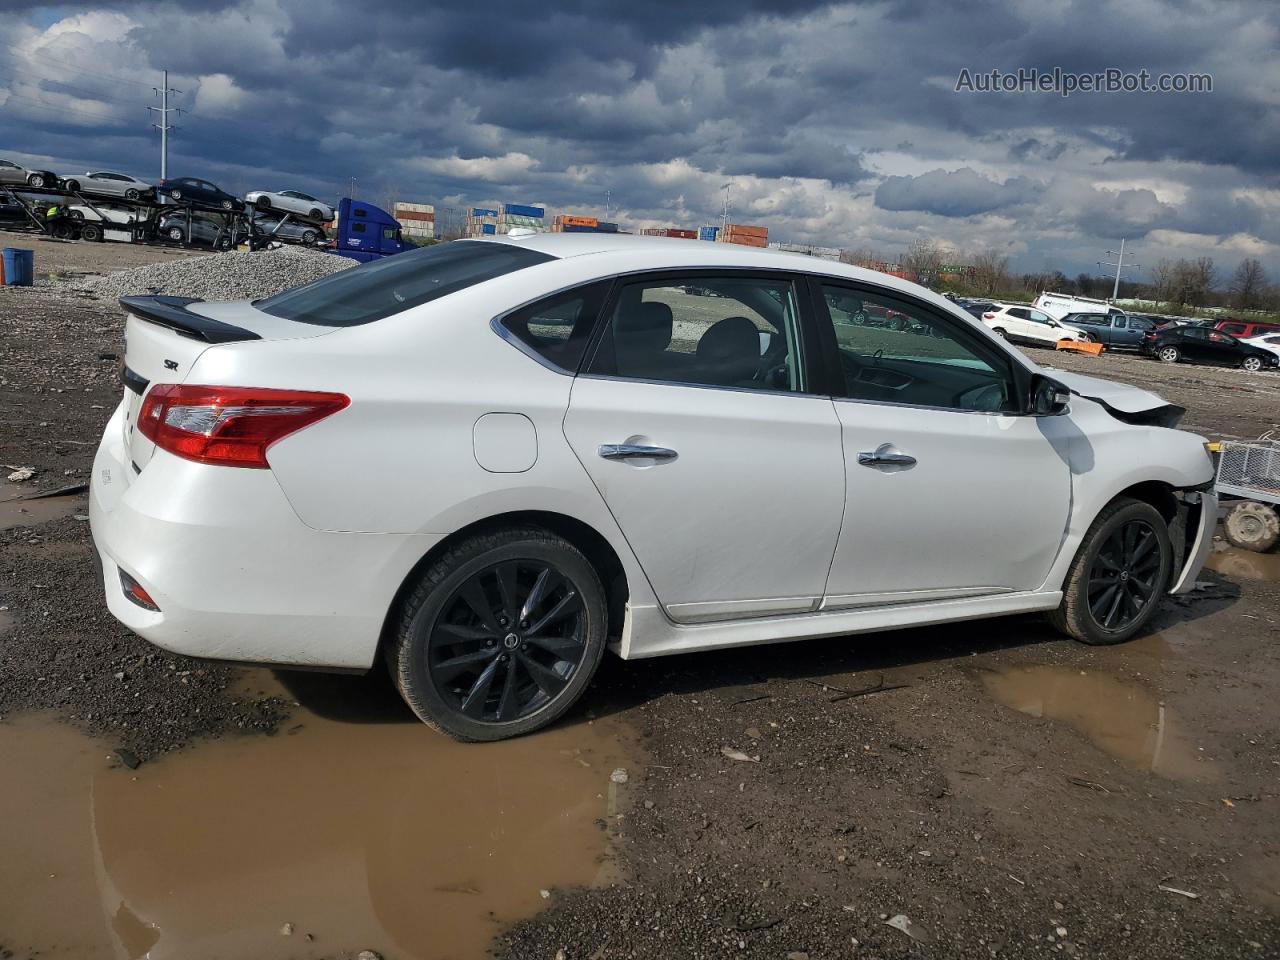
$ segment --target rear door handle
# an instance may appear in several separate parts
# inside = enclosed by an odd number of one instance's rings
[[[617,444],[602,444],[598,449],[598,455],[604,459],[613,460],[645,459],[664,460],[672,460],[678,456],[676,451],[668,448],[655,446],[622,443]]]
[[[886,466],[911,466],[917,463],[916,458],[909,455],[896,451],[891,444],[886,443],[879,446],[873,451],[863,451],[858,454],[858,461],[860,465],[871,467]]]

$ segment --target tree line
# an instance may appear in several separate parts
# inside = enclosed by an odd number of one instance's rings
[[[944,249],[934,240],[920,237],[894,262],[865,247],[842,251],[841,261],[874,269],[891,269],[933,289],[971,296],[1029,301],[1045,290],[1103,299],[1111,298],[1114,279],[1082,272],[1071,278],[1058,269],[1014,274],[1009,270],[1009,258],[995,250],[985,250],[966,256]],[[1148,300],[1161,304],[1163,312],[1175,313],[1191,308],[1222,308],[1280,313],[1280,285],[1273,285],[1258,258],[1243,258],[1233,272],[1223,277],[1211,257],[1162,259],[1148,270],[1148,281],[1120,279],[1118,298]],[[965,264],[961,272],[944,272],[943,268],[958,264]]]

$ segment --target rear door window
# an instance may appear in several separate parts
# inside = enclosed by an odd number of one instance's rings
[[[344,328],[369,323],[509,273],[556,259],[546,254],[507,243],[456,241],[391,256],[331,275],[255,303],[263,312],[299,322]]]

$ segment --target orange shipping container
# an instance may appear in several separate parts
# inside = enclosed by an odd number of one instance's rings
[[[767,238],[769,228],[756,226],[736,224],[728,224],[726,230],[731,235],[753,236],[763,238]]]
[[[742,245],[757,247],[767,247],[767,240],[763,237],[739,235],[737,236],[731,236],[727,242]]]
[[[409,210],[401,210],[396,213],[396,219],[403,221],[410,221],[415,220],[419,221],[434,222],[434,213]]]
[[[594,217],[579,216],[573,215],[562,215],[556,219],[564,226],[595,227],[598,225],[598,219]]]

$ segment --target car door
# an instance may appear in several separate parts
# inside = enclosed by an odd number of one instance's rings
[[[1214,362],[1227,365],[1238,365],[1243,358],[1245,352],[1239,342],[1232,337],[1218,330],[1207,331],[1208,350]]]
[[[1179,331],[1175,344],[1181,352],[1185,358],[1197,362],[1212,362],[1213,356],[1208,343],[1206,329],[1199,327],[1184,327]]]
[[[564,426],[565,436],[620,527],[669,617],[681,623],[806,612],[818,606],[838,535],[844,500],[844,472],[839,423],[830,397],[812,393],[804,358],[813,350],[811,315],[803,314],[800,286],[792,275],[721,270],[672,272],[619,279],[602,324],[602,334],[573,387]]]
[[[1007,320],[1006,331],[1015,339],[1034,339],[1034,333],[1030,319],[1030,309],[1022,307],[1011,307],[1006,309],[1004,317],[997,317],[997,325],[1006,325],[1000,322]]]
[[[1069,428],[1066,418],[1039,418],[1021,414],[1021,376],[1009,354],[950,314],[904,295],[861,289],[862,297],[913,317],[913,328],[904,332],[821,324],[820,333],[831,338],[828,353],[838,359],[835,406],[841,425],[847,482],[844,519],[822,609],[857,608],[1034,590],[1042,584],[1059,549],[1071,504],[1071,476],[1065,453]],[[858,286],[824,279],[821,288]]]

